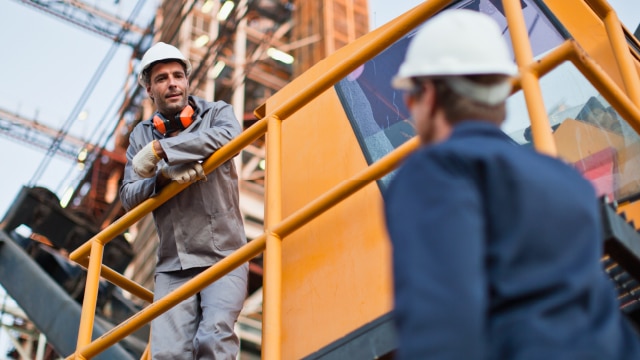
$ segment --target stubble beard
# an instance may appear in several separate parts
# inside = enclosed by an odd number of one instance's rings
[[[163,99],[162,104],[162,108],[163,108],[161,112],[166,116],[172,116],[179,113],[183,109],[185,108],[188,102],[187,98],[184,94],[179,102],[167,102],[167,101]]]

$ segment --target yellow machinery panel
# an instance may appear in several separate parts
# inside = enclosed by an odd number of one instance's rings
[[[390,250],[383,224],[381,191],[374,182],[305,226],[284,240],[282,254],[283,301],[282,306],[282,346],[284,359],[297,359],[317,350],[391,310]],[[335,91],[332,87],[283,123],[282,138],[283,167],[282,171],[283,205],[283,218],[291,214],[342,181],[351,177],[368,166]]]

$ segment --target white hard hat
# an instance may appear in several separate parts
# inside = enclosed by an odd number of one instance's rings
[[[149,48],[142,58],[141,63],[141,68],[138,77],[139,84],[144,87],[148,85],[145,82],[145,73],[149,67],[158,61],[173,59],[180,61],[185,65],[187,78],[190,75],[192,68],[189,61],[180,51],[180,50],[173,46],[163,42],[159,42]]]
[[[515,75],[517,70],[506,43],[502,37],[502,32],[495,21],[489,16],[479,12],[465,9],[446,10],[429,20],[425,24],[415,35],[408,47],[405,58],[392,82],[394,88],[405,90],[409,90],[415,87],[411,79],[415,77],[493,74]]]

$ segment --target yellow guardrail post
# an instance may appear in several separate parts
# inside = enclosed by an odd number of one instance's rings
[[[104,243],[97,241],[93,241],[91,248],[91,259],[89,262],[87,277],[83,301],[79,329],[77,343],[77,348],[79,349],[90,343],[93,331],[94,320],[94,316],[96,309],[99,286],[100,272],[104,247]],[[84,359],[81,355],[77,354],[76,359]]]
[[[265,226],[267,233],[264,270],[265,274],[263,289],[263,346],[262,353],[264,359],[281,359],[282,305],[282,238],[277,234],[269,230],[281,221],[282,213],[282,183],[281,179],[282,169],[282,159],[281,136],[282,120],[275,115],[268,117],[268,126],[266,142],[266,207]]]
[[[548,155],[557,156],[557,150],[545,108],[540,85],[537,76],[529,66],[533,61],[533,55],[528,35],[524,17],[519,0],[503,0],[503,5],[512,41],[514,52],[520,75],[520,81],[530,117],[534,145],[537,150]]]
[[[142,355],[141,356],[140,360],[149,360],[151,359],[150,346],[150,341],[145,348],[145,349]]]

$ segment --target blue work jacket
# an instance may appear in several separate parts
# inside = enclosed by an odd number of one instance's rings
[[[480,121],[467,121],[455,126],[450,138],[441,143],[420,149],[404,162],[385,193],[385,215],[393,249],[395,312],[399,344],[398,359],[500,359],[571,360],[640,359],[640,343],[635,330],[620,311],[614,288],[601,266],[602,248],[602,227],[594,187],[575,170],[561,161],[516,144],[495,125]]]

